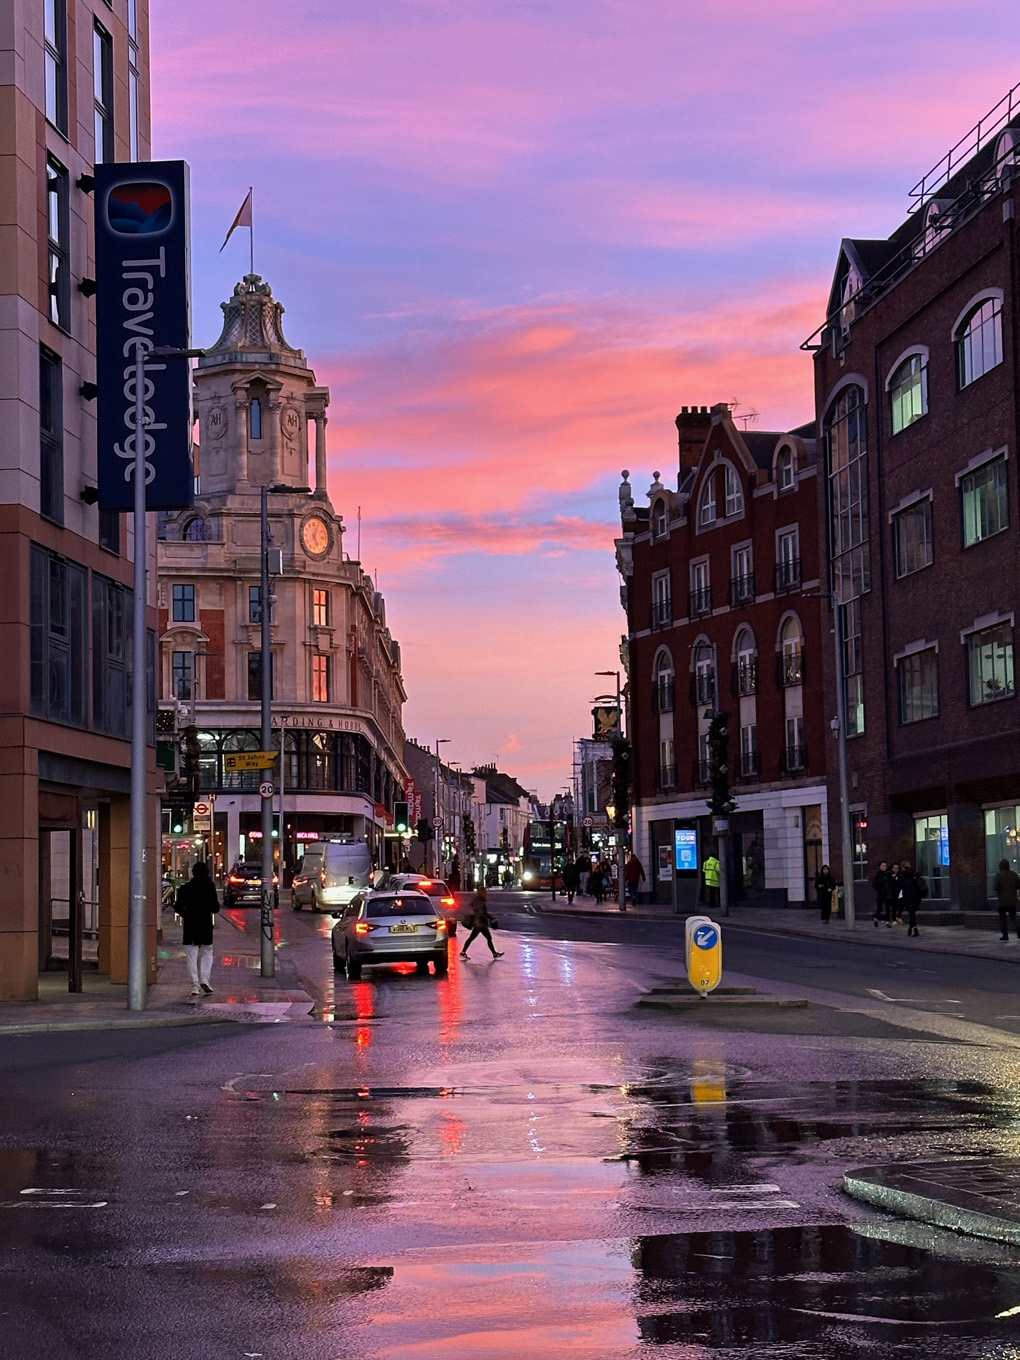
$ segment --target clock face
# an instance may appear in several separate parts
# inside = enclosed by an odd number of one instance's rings
[[[327,552],[330,546],[330,533],[327,525],[321,518],[313,517],[305,521],[301,531],[302,543],[309,554],[316,556],[322,556]]]

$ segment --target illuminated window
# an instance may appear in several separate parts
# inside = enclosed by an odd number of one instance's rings
[[[892,432],[897,434],[927,413],[927,365],[922,355],[915,354],[908,357],[897,369],[891,378],[889,386],[891,410]]]
[[[1009,522],[1006,461],[1003,456],[987,463],[960,479],[962,506],[964,547],[969,547],[1006,529]]]
[[[330,676],[329,657],[320,655],[315,655],[312,661],[313,668],[312,677],[312,697],[314,702],[326,703],[330,701]]]
[[[48,313],[51,321],[65,331],[70,331],[69,215],[69,191],[67,170],[52,158],[48,158],[46,167],[47,183],[47,261]]]
[[[313,625],[320,627],[329,626],[330,620],[330,602],[329,591],[325,589],[313,589]]]
[[[973,309],[957,331],[956,340],[957,375],[958,387],[962,389],[1003,361],[1001,310],[1003,305],[998,298],[987,298]]]
[[[1011,623],[1007,622],[968,635],[966,643],[968,667],[968,697],[970,705],[974,706],[1014,696],[1015,692],[1014,675],[1013,632]]]

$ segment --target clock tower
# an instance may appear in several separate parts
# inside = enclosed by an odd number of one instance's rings
[[[285,759],[276,766],[285,794],[280,843],[285,883],[307,840],[338,834],[368,841],[377,864],[386,863],[385,822],[404,779],[400,649],[386,627],[385,604],[369,575],[344,552],[344,522],[330,500],[327,482],[326,426],[329,390],[319,386],[303,352],[289,344],[281,328],[284,310],[263,278],[252,273],[239,282],[223,308],[223,331],[194,369],[198,483],[193,509],[160,516],[158,559],[160,621],[159,676],[165,725],[176,729],[176,750],[188,749],[202,795],[215,795],[215,818],[207,849],[221,873],[238,857],[257,859],[260,815],[257,774],[227,770],[226,754],[260,747],[258,710],[261,687],[261,491],[267,486],[273,579],[270,598],[274,725],[285,732]],[[171,861],[178,850],[168,837]]]

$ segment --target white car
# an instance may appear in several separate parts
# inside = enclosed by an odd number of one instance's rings
[[[437,977],[445,976],[448,970],[448,931],[445,919],[439,916],[425,893],[408,890],[404,892],[379,891],[359,894],[347,905],[334,914],[337,918],[331,934],[334,970],[345,971],[350,980],[359,980],[363,966],[413,961],[420,972],[427,972],[431,960]]]

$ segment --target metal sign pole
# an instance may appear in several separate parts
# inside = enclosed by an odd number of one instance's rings
[[[146,485],[145,481],[146,415],[144,396],[145,374],[145,356],[142,344],[135,347],[134,384],[134,490],[133,637],[130,808],[130,891],[128,921],[128,1009],[135,1011],[145,1010],[147,1003],[146,889],[146,674]]]
[[[853,845],[851,828],[846,736],[846,685],[842,623],[838,593],[834,590],[830,598],[833,610],[836,663],[838,765],[839,773],[845,924],[847,929],[855,929],[855,911]]]
[[[261,627],[261,744],[263,752],[271,750],[272,736],[271,689],[272,670],[268,557],[269,543],[268,504],[268,485],[261,486],[261,533],[260,619]],[[273,800],[272,791],[266,796],[264,782],[261,801],[262,862],[261,873],[261,931],[260,968],[262,977],[275,977],[272,816]]]

